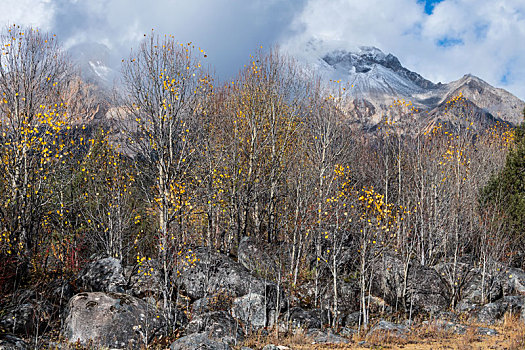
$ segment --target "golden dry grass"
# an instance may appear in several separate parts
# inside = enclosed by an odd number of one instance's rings
[[[283,345],[295,350],[301,350],[312,349],[317,350],[340,349],[390,349],[419,350],[439,350],[443,349],[466,350],[480,350],[485,349],[504,350],[525,350],[525,325],[516,314],[507,314],[500,324],[489,327],[497,330],[499,334],[494,336],[478,335],[477,328],[482,324],[469,324],[465,334],[455,334],[440,327],[435,324],[421,325],[416,327],[405,337],[401,337],[390,334],[376,335],[369,337],[362,335],[354,335],[349,344],[337,345],[333,344],[313,344],[313,339],[301,332],[288,336],[282,336],[278,337],[273,334],[267,337],[255,334],[250,337],[236,349],[246,346],[256,350],[262,349],[267,344]],[[362,340],[366,340],[365,345],[358,345]]]

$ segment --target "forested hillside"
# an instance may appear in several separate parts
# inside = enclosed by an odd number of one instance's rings
[[[278,50],[256,52],[232,80],[220,83],[215,80],[203,50],[191,43],[180,43],[172,36],[150,34],[122,60],[121,79],[113,94],[84,81],[55,36],[34,29],[9,26],[3,32],[0,65],[0,342],[35,348],[67,341],[117,348],[156,346],[184,350],[185,344],[216,343],[217,349],[238,346],[256,332],[292,332],[292,328],[313,329],[342,343],[351,342],[352,334],[366,334],[380,317],[397,322],[465,315],[484,323],[497,322],[509,309],[522,310],[524,286],[525,180],[524,130],[496,119],[479,119],[478,110],[461,94],[447,100],[443,109],[425,120],[409,100],[393,100],[388,114],[373,128],[364,128],[348,106],[353,90],[343,82],[325,80]],[[99,308],[118,309],[124,305],[128,308],[112,318],[98,316]],[[499,305],[496,313],[487,309],[490,304]]]

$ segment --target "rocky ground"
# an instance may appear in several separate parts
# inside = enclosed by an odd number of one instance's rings
[[[333,315],[328,308],[315,308],[306,304],[308,288],[292,293],[261,270],[271,271],[272,265],[269,252],[262,251],[252,241],[244,239],[236,259],[203,247],[194,248],[194,263],[181,271],[177,278],[178,294],[170,305],[164,305],[159,294],[159,278],[154,261],[145,262],[139,269],[124,266],[115,258],[96,259],[70,279],[56,279],[33,289],[20,289],[2,298],[0,306],[0,349],[50,348],[55,349],[84,348],[136,349],[145,347],[179,349],[261,349],[270,350],[292,348],[347,348],[383,346],[410,348],[411,345],[430,346],[440,339],[451,347],[464,343],[471,347],[489,345],[496,349],[511,347],[510,337],[525,340],[525,271],[498,265],[483,274],[481,270],[465,261],[456,266],[456,283],[449,283],[451,264],[443,263],[433,267],[410,264],[408,268],[394,256],[385,255],[377,269],[369,300],[373,317],[368,330],[360,328],[360,313],[353,303],[341,304],[341,314]],[[395,310],[403,290],[411,307],[410,315]],[[330,328],[335,316],[339,322],[336,329]],[[168,332],[168,324],[174,324],[177,332]],[[453,297],[458,301],[451,308]]]

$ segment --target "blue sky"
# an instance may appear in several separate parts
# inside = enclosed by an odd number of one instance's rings
[[[444,0],[418,0],[419,3],[424,3],[424,10],[427,15],[431,15],[433,11],[435,4],[439,3],[440,2]]]
[[[284,46],[294,43],[296,47],[312,38],[335,40],[349,47],[364,45],[375,46],[398,57],[404,66],[435,82],[447,82],[458,79],[469,72],[496,86],[503,87],[525,100],[525,0],[283,0],[94,0],[3,0],[0,4],[0,22],[33,25],[57,34],[68,47],[84,41],[102,42],[111,47],[117,58],[126,57],[142,36],[153,28],[160,33],[172,34],[182,42],[191,41],[207,50],[210,63],[214,65],[219,76],[226,77],[234,75],[260,45],[267,48],[277,44]]]

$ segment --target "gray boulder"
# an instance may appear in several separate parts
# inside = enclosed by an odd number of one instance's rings
[[[234,317],[240,320],[244,323],[256,329],[273,326],[274,320],[273,313],[267,309],[267,299],[263,296],[254,293],[250,293],[241,297],[235,298],[231,309],[233,317]]]
[[[407,287],[407,308],[412,307],[414,311],[422,311],[434,313],[444,310],[450,305],[450,293],[448,285],[434,269],[419,265],[412,265],[409,270]]]
[[[281,345],[267,344],[261,349],[264,350],[288,350],[291,348]]]
[[[374,325],[368,333],[367,336],[368,337],[375,335],[386,335],[386,334],[395,336],[400,337],[406,337],[408,330],[407,326],[401,324],[397,324],[383,320],[381,320],[375,325]]]
[[[342,318],[342,322],[341,325],[347,327],[354,327],[359,325],[359,320],[360,322],[361,315],[360,311],[357,311],[346,315]]]
[[[244,236],[241,240],[238,247],[238,262],[242,264],[246,269],[260,276],[271,278],[275,277],[277,269],[277,265],[267,252],[267,247],[257,243],[253,237]]]
[[[136,348],[148,343],[160,330],[164,329],[166,322],[163,316],[149,304],[144,301],[128,295],[117,293],[107,293],[96,292],[92,293],[81,293],[74,296],[69,302],[65,312],[66,317],[64,323],[62,333],[69,342],[78,342],[84,345],[92,341],[94,345],[115,348],[126,348],[130,346]]]
[[[499,278],[494,274],[490,273],[491,269],[487,269],[484,277],[482,270],[474,267],[471,263],[465,262],[457,262],[454,272],[454,263],[446,262],[437,265],[433,267],[438,273],[451,287],[455,294],[454,298],[457,303],[456,307],[458,311],[467,311],[471,310],[473,306],[481,304],[487,301],[491,302],[503,297],[503,292],[502,285]]]
[[[313,340],[312,344],[348,344],[349,340],[343,337],[333,333],[331,329],[324,331],[314,329],[307,332],[307,336],[311,337]]]
[[[424,266],[419,265],[413,262],[409,266],[405,274],[406,267],[400,259],[388,254],[384,254],[381,261],[374,266],[375,275],[372,281],[372,294],[383,299],[391,306],[395,309],[407,309],[412,308],[413,312],[430,312],[434,313],[446,309],[450,304],[450,293],[448,285],[443,279],[434,269]],[[403,300],[403,292],[405,289],[405,275],[406,277],[406,285],[405,300]]]
[[[194,300],[202,298],[208,295],[227,292],[232,297],[238,297],[253,293],[267,297],[267,305],[269,309],[276,309],[278,288],[275,284],[261,280],[252,275],[245,267],[226,256],[204,247],[199,247],[193,251],[196,260],[194,264],[181,268],[182,272],[180,277],[181,287],[185,294]],[[280,294],[281,306],[285,305],[282,291]]]
[[[504,289],[502,276],[497,276],[486,274],[484,282],[481,271],[478,269],[472,269],[466,277],[461,283],[459,290],[460,299],[455,306],[455,310],[462,313],[470,313],[478,310],[483,304],[487,302],[491,303],[503,297]],[[485,293],[481,293],[483,289]]]
[[[481,304],[484,302],[483,298],[488,301],[492,302],[502,297],[503,295],[503,289],[500,280],[489,274],[485,274],[485,280],[484,282],[482,272],[478,269],[473,269],[466,278],[460,291],[461,299],[473,303]],[[482,291],[484,288],[484,295],[482,295]]]
[[[476,315],[475,315],[479,322],[487,324],[493,324],[497,321],[501,319],[508,310],[515,313],[520,313],[524,310],[525,298],[524,296],[506,296],[494,302],[486,304],[480,308]]]
[[[161,294],[161,274],[160,267],[156,260],[152,259],[141,263],[140,265],[134,268],[126,268],[124,273],[127,281],[127,292],[139,298],[150,297],[150,296],[157,297]]]
[[[210,338],[207,334],[203,333],[195,333],[180,338],[170,345],[170,350],[230,350],[231,348],[228,344],[216,339]]]
[[[244,339],[244,333],[241,327],[235,319],[224,311],[217,311],[199,315],[193,318],[187,325],[185,329],[187,334],[201,333],[205,333],[207,337],[222,341],[228,344],[233,345]]]
[[[191,314],[195,316],[201,314],[216,311],[227,310],[231,309],[234,298],[225,292],[222,292],[206,296],[193,302],[191,309]]]
[[[462,324],[454,322],[438,319],[432,323],[433,325],[438,328],[454,334],[462,335],[466,333],[469,328],[469,326]],[[475,327],[475,333],[479,335],[483,335],[494,336],[499,334],[495,329],[483,327]],[[424,321],[423,324],[429,324],[429,321]]]
[[[402,261],[393,255],[387,254],[383,254],[382,259],[375,264],[374,267],[375,274],[372,280],[372,291],[373,295],[382,298],[389,304],[395,307],[397,305],[402,308],[403,307],[402,300],[404,287],[405,273],[405,267]]]
[[[0,350],[24,350],[29,349],[29,347],[27,343],[23,340],[14,335],[10,334],[0,334]]]
[[[358,334],[358,330],[351,328],[347,327],[343,327],[340,331],[340,335],[347,338],[351,338],[356,334]]]
[[[12,304],[7,307],[0,318],[0,329],[4,328],[10,332],[21,335],[34,335],[37,331],[41,331],[46,328],[47,322],[52,318],[53,308],[47,301],[41,299],[39,303],[35,300],[27,300],[23,303],[19,304]]]
[[[505,295],[525,295],[525,273],[523,270],[516,268],[503,269],[499,277],[503,286],[503,291]]]
[[[108,292],[123,293],[126,285],[126,281],[123,274],[123,270],[120,261],[114,258],[110,257],[94,261],[87,265],[82,271],[77,278],[77,281],[82,290],[88,292]]]
[[[328,311],[319,309],[309,310],[305,310],[299,307],[294,307],[286,312],[284,319],[287,324],[293,329],[299,329],[297,328],[308,329],[321,329],[324,324],[329,324],[329,316]]]

